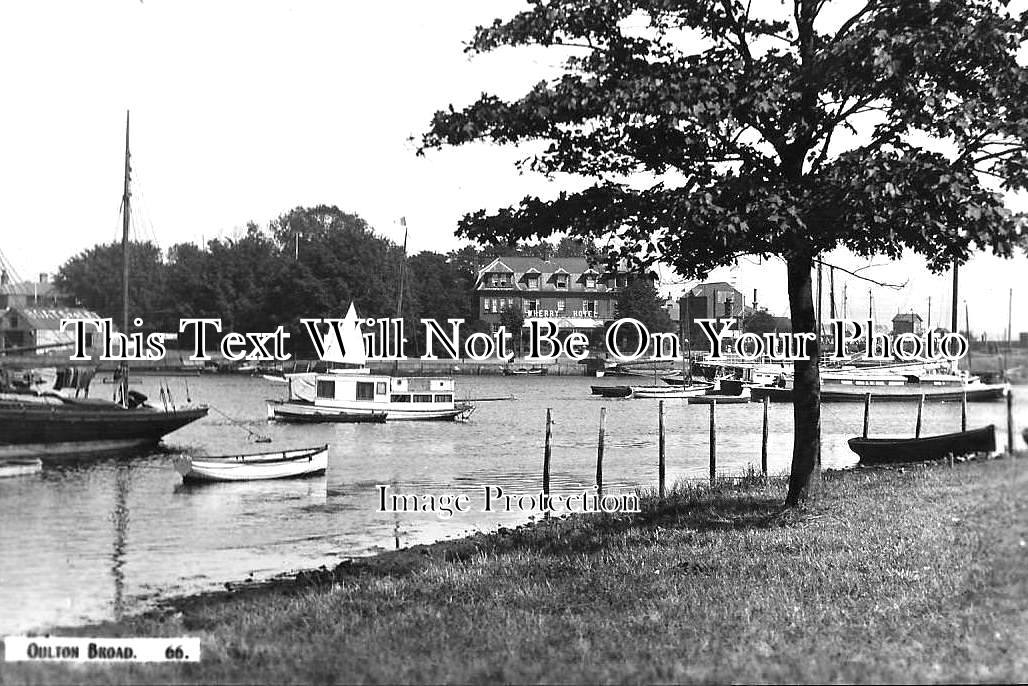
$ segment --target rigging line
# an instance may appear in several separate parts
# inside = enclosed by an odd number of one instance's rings
[[[229,421],[233,425],[247,432],[247,434],[255,439],[255,442],[271,442],[272,439],[269,436],[252,431],[237,420],[223,412],[213,405],[209,405],[210,408]]]

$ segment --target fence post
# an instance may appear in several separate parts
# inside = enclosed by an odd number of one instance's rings
[[[659,420],[658,425],[659,431],[658,454],[658,493],[661,500],[665,498],[665,421],[664,400],[659,400]]]
[[[1007,452],[1009,456],[1013,456],[1014,452],[1014,435],[1013,412],[1013,391],[1008,387],[1006,399],[1007,417],[1007,431],[1008,435],[1007,446]]]
[[[762,436],[761,459],[761,465],[762,473],[765,478],[768,474],[768,447],[769,427],[768,423],[769,403],[769,396],[765,395],[763,399],[763,421]]]
[[[922,416],[925,399],[925,395],[923,392],[919,398],[916,420],[915,433],[915,438],[920,438],[922,429]]]
[[[869,432],[869,416],[871,400],[871,393],[869,392],[865,394],[864,414],[863,429],[863,438],[868,438]]]
[[[713,487],[716,477],[716,400],[712,400],[710,407],[709,447],[710,451],[709,460],[709,470],[710,482]]]
[[[967,431],[967,397],[966,390],[962,393],[961,406],[961,431]]]
[[[603,464],[605,433],[605,420],[606,408],[601,406],[600,413],[600,419],[598,441],[596,471],[596,475],[597,495],[602,494],[603,486]]]
[[[551,451],[551,408],[547,408],[546,417],[545,440],[543,470],[543,491],[544,495],[549,495],[550,473]]]

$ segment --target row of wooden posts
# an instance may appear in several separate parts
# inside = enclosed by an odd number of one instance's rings
[[[1014,447],[1013,400],[1013,394],[1011,390],[1006,396],[1007,444],[1007,454],[1013,454]],[[870,406],[872,394],[866,392],[864,405],[863,438],[867,438],[869,433]],[[921,394],[918,404],[915,428],[915,438],[921,438],[923,408],[925,401],[925,395]],[[961,398],[961,431],[967,431],[967,395],[965,391]]]
[[[665,477],[666,473],[665,460],[665,413],[664,400],[660,400],[658,408],[658,490],[660,499],[665,497]],[[606,407],[601,407],[600,416],[596,468],[596,487],[599,494],[603,492],[603,464],[605,440]],[[709,476],[711,484],[715,483],[717,446],[716,425],[716,401],[710,404],[709,437]],[[552,409],[547,407],[543,471],[543,492],[548,495],[550,482]],[[766,477],[768,473],[768,427],[769,399],[766,395],[763,399],[763,412],[761,454],[761,473]],[[1012,393],[1006,393],[1008,442],[1007,447],[1008,454],[1013,454],[1013,443],[1014,439]],[[865,396],[863,426],[863,437],[868,438],[872,394],[868,392]],[[915,430],[915,438],[921,438],[922,418],[925,397],[922,393],[918,403]],[[961,410],[961,431],[967,431],[967,398],[966,393],[962,395]]]
[[[660,499],[666,496],[666,479],[665,400],[659,400],[658,411],[658,490]],[[603,464],[605,440],[606,407],[601,407],[600,415],[596,468],[596,487],[599,494],[603,492]],[[543,470],[543,493],[549,495],[550,467],[552,451],[551,442],[552,409],[547,407]],[[709,451],[709,477],[712,485],[716,478],[716,456],[717,452],[716,419],[716,402],[712,402],[710,406]],[[763,419],[761,457],[761,472],[766,477],[768,472],[768,406],[769,400],[766,396],[763,401]]]

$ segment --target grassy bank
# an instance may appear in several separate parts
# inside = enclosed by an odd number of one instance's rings
[[[827,475],[823,497],[806,510],[782,512],[783,482],[755,482],[680,490],[664,504],[649,502],[642,516],[585,516],[349,562],[332,571],[304,575],[291,585],[188,599],[175,612],[62,632],[82,635],[201,636],[202,664],[89,667],[49,664],[1,664],[3,683],[271,682],[686,681],[1028,681],[1028,459],[1009,459],[890,470],[863,470]]]

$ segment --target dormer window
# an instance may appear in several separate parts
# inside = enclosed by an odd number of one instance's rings
[[[539,289],[539,275],[531,275],[527,277],[527,287],[534,290]]]
[[[555,277],[555,284],[556,288],[561,289],[567,289],[569,284],[569,278],[567,274],[556,274]]]
[[[490,274],[490,279],[489,286],[495,288],[501,288],[508,287],[509,283],[507,275],[503,274]]]
[[[596,277],[597,276],[588,274],[585,277],[585,288],[595,288],[597,284]]]

